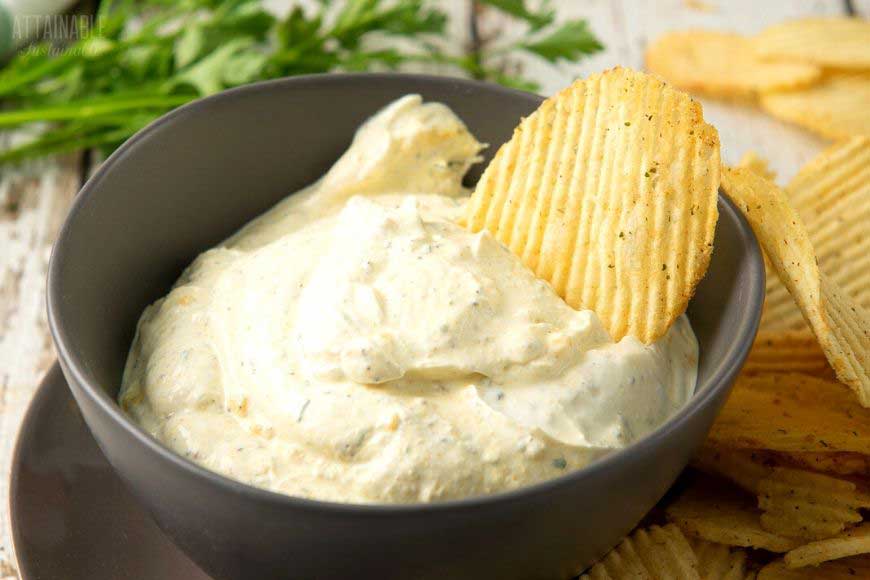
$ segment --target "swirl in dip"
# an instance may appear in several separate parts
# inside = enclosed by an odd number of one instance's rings
[[[221,245],[198,256],[168,294],[144,311],[128,358],[119,399],[126,412],[172,450],[230,478],[289,495],[341,502],[429,502],[497,492],[559,476],[648,433],[684,404],[695,388],[698,345],[686,317],[680,317],[665,337],[649,347],[630,337],[614,343],[592,311],[575,311],[487,233],[472,234],[458,225],[467,193],[460,182],[482,147],[449,108],[410,95],[390,104],[360,128],[350,148],[321,180],[278,204]]]

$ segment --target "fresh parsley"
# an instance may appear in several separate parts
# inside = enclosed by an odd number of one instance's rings
[[[0,164],[88,148],[99,148],[108,152],[160,115],[189,101],[249,82],[292,75],[340,71],[395,70],[412,63],[435,63],[452,66],[456,73],[532,90],[536,85],[520,75],[512,74],[499,64],[505,55],[529,52],[551,63],[578,59],[603,48],[582,19],[556,24],[556,14],[545,1],[537,11],[528,8],[524,0],[482,0],[478,2],[528,26],[525,39],[500,46],[477,46],[465,51],[443,48],[448,15],[434,0],[321,0],[316,11],[294,7],[286,17],[278,18],[263,8],[259,0],[103,0],[88,33],[61,48],[46,42],[27,47],[0,69],[0,131],[35,125],[36,137],[0,152]]]

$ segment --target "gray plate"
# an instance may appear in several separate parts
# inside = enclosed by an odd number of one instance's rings
[[[15,549],[23,580],[206,580],[210,579],[170,542],[129,493],[103,456],[86,426],[56,363],[43,380],[25,416],[13,457],[11,471],[10,505]]]

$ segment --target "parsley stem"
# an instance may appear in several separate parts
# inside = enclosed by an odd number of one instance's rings
[[[187,103],[196,97],[191,94],[179,95],[155,95],[137,96],[126,98],[113,97],[102,100],[91,100],[83,102],[71,102],[66,104],[7,111],[0,111],[0,129],[38,121],[64,121],[80,119],[89,119],[125,111],[135,111],[143,109],[162,109],[175,107]]]
[[[34,66],[28,68],[26,71],[7,75],[0,74],[0,95],[4,95],[12,92],[35,81],[40,80],[51,74],[62,70],[77,57],[71,53],[67,53],[53,59],[47,60]]]
[[[30,158],[59,153],[74,151],[79,149],[92,147],[106,142],[106,133],[102,131],[97,133],[88,134],[79,132],[40,139],[0,152],[0,163],[15,162]],[[120,131],[115,128],[115,132]]]

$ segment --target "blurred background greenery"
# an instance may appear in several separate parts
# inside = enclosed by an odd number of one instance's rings
[[[348,71],[421,70],[430,65],[443,73],[467,76],[534,92],[536,84],[508,65],[511,54],[528,53],[546,62],[575,61],[604,48],[583,19],[556,20],[556,12],[549,2],[536,2],[534,10],[523,0],[480,0],[469,5],[472,11],[485,6],[521,23],[528,29],[518,40],[481,42],[476,30],[471,30],[471,42],[461,48],[444,41],[454,18],[471,17],[452,14],[438,0],[323,0],[300,3],[289,2],[279,11],[259,0],[104,0],[79,4],[71,15],[44,22],[42,38],[20,45],[0,70],[0,131],[33,127],[32,135],[0,151],[0,165],[62,152],[96,148],[107,154],[140,129],[164,113],[191,100],[251,82],[293,75]]]

